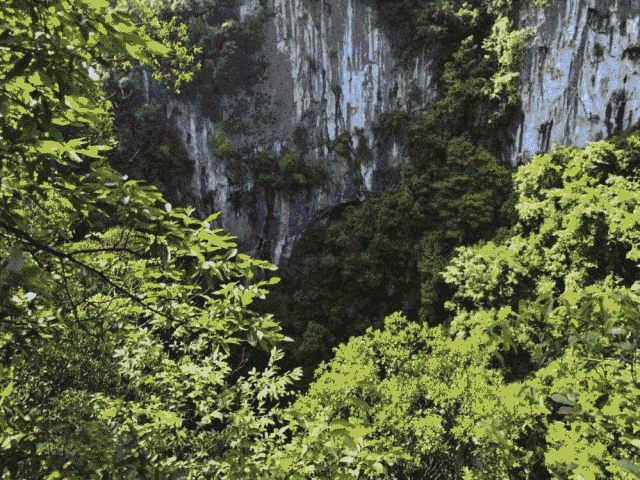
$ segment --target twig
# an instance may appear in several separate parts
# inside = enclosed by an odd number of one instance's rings
[[[69,254],[58,251],[40,243],[27,233],[19,229],[0,221],[0,227],[20,237],[39,250],[49,253],[59,258],[64,258],[86,269],[99,277],[102,281],[116,289],[120,293],[146,309],[171,321],[176,321],[173,317],[165,314],[143,301],[142,299],[128,291],[108,278],[105,274],[90,266],[85,264],[73,257],[73,254]]]

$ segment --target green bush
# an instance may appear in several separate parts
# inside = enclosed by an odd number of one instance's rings
[[[234,147],[228,135],[221,129],[216,135],[210,134],[208,137],[208,146],[215,155],[224,161],[232,163],[239,159],[239,153]]]
[[[321,186],[325,184],[327,180],[327,174],[319,161],[305,161],[301,152],[296,149],[290,149],[285,152],[278,162],[279,168],[275,175],[272,185],[274,189],[294,194],[301,190]]]
[[[637,400],[639,389],[640,335],[640,184],[636,171],[628,168],[639,159],[640,134],[634,132],[623,139],[593,143],[583,149],[564,148],[536,158],[520,169],[515,179],[519,222],[494,240],[460,248],[444,272],[444,278],[455,290],[448,307],[455,315],[449,324],[438,326],[411,322],[397,313],[386,318],[383,330],[370,330],[338,347],[332,361],[321,365],[308,391],[297,399],[288,414],[301,419],[289,446],[292,452],[311,451],[316,471],[328,478],[346,474],[338,456],[349,456],[347,476],[368,470],[367,478],[430,478],[436,474],[450,478],[635,478],[640,469]],[[450,144],[451,155],[469,150],[467,141],[456,140]],[[345,443],[336,442],[330,434],[340,431]],[[336,259],[326,265],[332,269],[340,262]],[[428,242],[441,245],[436,237]]]
[[[483,336],[452,339],[443,330],[409,322],[396,313],[385,320],[385,328],[381,331],[368,330],[364,336],[354,338],[336,350],[335,358],[318,369],[315,380],[307,393],[299,398],[291,409],[309,422],[304,429],[297,429],[292,443],[299,451],[304,444],[321,453],[314,467],[326,478],[333,478],[343,472],[343,465],[320,444],[331,432],[340,428],[343,435],[358,447],[355,455],[340,453],[352,457],[348,466],[351,472],[370,468],[369,459],[376,458],[380,462],[379,471],[368,474],[367,478],[431,478],[437,474],[449,478],[461,478],[466,474],[479,479],[507,478],[512,466],[526,459],[541,459],[541,451],[530,444],[519,446],[518,441],[535,421],[535,415],[543,410],[540,406],[528,409],[520,408],[511,400],[520,388],[504,384],[499,372],[490,368],[490,356],[480,347]],[[333,442],[332,447],[339,452],[345,447]]]
[[[409,126],[413,118],[411,114],[402,110],[397,110],[383,113],[379,121],[372,125],[372,131],[376,138],[387,140],[387,139],[394,138],[402,140],[408,132]]]
[[[349,134],[345,133],[337,137],[334,144],[333,148],[337,155],[344,157],[348,159],[350,158],[352,149],[351,146],[351,139]]]
[[[534,389],[548,411],[540,417],[538,431],[546,439],[545,466],[556,477],[605,478],[610,472],[617,478],[631,478],[638,467],[632,463],[638,454],[638,447],[631,439],[634,415],[625,409],[635,391],[633,365],[638,360],[637,332],[640,325],[636,308],[640,252],[637,231],[640,189],[636,174],[626,169],[626,160],[635,157],[640,140],[636,132],[624,139],[593,143],[583,149],[562,148],[536,158],[519,170],[515,183],[519,197],[517,205],[519,220],[508,237],[476,247],[462,249],[445,272],[445,277],[457,290],[453,298],[458,314],[452,325],[453,330],[471,332],[481,329],[489,333],[496,324],[471,322],[470,310],[490,308],[519,313],[504,317],[496,354],[505,359],[503,370],[507,378],[516,379]]]

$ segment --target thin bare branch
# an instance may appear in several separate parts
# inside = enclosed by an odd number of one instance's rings
[[[176,320],[171,316],[165,314],[148,304],[140,298],[114,282],[103,273],[96,269],[74,258],[73,254],[64,253],[42,244],[25,232],[0,221],[0,227],[16,235],[37,249],[46,252],[59,258],[65,258],[73,263],[86,269],[101,279],[101,280],[115,289],[120,293],[146,309],[169,320]]]

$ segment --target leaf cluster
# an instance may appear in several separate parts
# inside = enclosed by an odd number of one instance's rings
[[[640,445],[637,413],[640,311],[637,276],[638,179],[636,173],[640,136],[634,132],[626,137],[591,144],[583,149],[559,148],[520,168],[515,179],[519,221],[492,241],[458,249],[443,276],[456,290],[448,307],[456,314],[450,324],[435,327],[412,322],[397,313],[386,318],[383,331],[371,329],[337,348],[333,359],[320,367],[308,392],[298,398],[291,411],[311,412],[318,421],[302,432],[301,445],[309,445],[341,420],[360,435],[360,450],[378,459],[385,472],[368,473],[367,478],[403,478],[446,473],[447,478],[638,478]],[[325,451],[317,457],[324,476],[341,475],[340,463],[328,462]],[[350,467],[360,473],[369,467],[363,456],[351,456]]]
[[[0,94],[3,115],[0,131],[0,346],[0,477],[5,478],[198,478],[258,477],[265,468],[261,445],[270,438],[275,419],[273,408],[299,374],[279,374],[275,362],[282,357],[275,345],[285,338],[271,316],[251,312],[250,305],[278,280],[256,281],[255,270],[275,267],[238,253],[231,238],[209,227],[215,215],[203,221],[193,218],[191,209],[173,208],[156,189],[115,171],[101,157],[110,147],[90,142],[108,134],[109,112],[98,81],[88,72],[96,62],[153,64],[153,53],[167,50],[136,28],[130,16],[99,1],[50,1],[37,3],[9,2],[0,7],[0,67],[4,79]],[[270,355],[265,369],[242,370],[249,352],[258,345]],[[78,131],[91,132],[87,138],[74,137]]]
[[[227,165],[240,184],[250,174],[256,183],[255,188],[264,188],[294,195],[301,191],[326,185],[328,179],[327,172],[319,161],[305,159],[303,153],[296,148],[288,148],[278,155],[270,153],[252,151],[248,148],[237,150],[224,130],[220,129],[217,134],[213,134],[208,137],[208,142],[210,150]]]

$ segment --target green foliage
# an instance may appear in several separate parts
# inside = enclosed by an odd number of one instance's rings
[[[514,30],[512,20],[513,2],[462,2],[449,0],[444,2],[379,2],[382,18],[386,18],[392,30],[405,31],[395,37],[399,56],[407,62],[426,48],[435,59],[441,85],[440,100],[423,115],[410,114],[419,92],[411,91],[408,98],[407,112],[387,112],[373,130],[379,138],[395,138],[410,146],[412,158],[431,156],[435,152],[425,152],[424,140],[428,139],[427,146],[438,138],[446,142],[453,136],[464,136],[487,147],[495,155],[499,154],[502,145],[510,140],[505,132],[518,108],[518,76],[529,30]]]
[[[231,172],[241,178],[248,171],[253,172],[256,188],[263,188],[276,190],[290,194],[296,194],[301,191],[325,186],[327,180],[327,173],[319,161],[304,159],[304,155],[297,149],[287,149],[280,155],[263,152],[251,152],[246,149],[240,152],[236,151],[226,134],[221,130],[217,137],[210,137],[210,148],[225,160]]]
[[[638,268],[637,214],[640,188],[634,168],[638,161],[639,135],[634,133],[623,139],[593,143],[584,149],[564,148],[536,158],[519,170],[516,180],[519,221],[508,238],[470,249],[463,249],[446,270],[445,277],[458,288],[454,298],[459,314],[453,324],[457,329],[489,329],[489,324],[472,324],[464,310],[504,306],[520,313],[502,330],[509,335],[501,340],[503,356],[511,343],[519,351],[523,369],[515,378],[528,375],[540,396],[551,399],[548,428],[543,431],[550,446],[545,456],[547,467],[554,475],[600,479],[608,470],[618,478],[628,478],[633,468],[627,461],[636,457],[635,430],[629,425],[636,420],[620,406],[631,402],[636,388],[635,365],[637,361],[638,299],[635,293]]]
[[[175,203],[188,194],[184,180],[193,173],[192,163],[174,130],[167,125],[163,106],[157,97],[164,94],[167,88],[179,94],[183,85],[192,81],[195,73],[201,66],[201,62],[196,59],[202,55],[202,49],[189,44],[188,27],[176,16],[166,19],[158,17],[163,2],[151,2],[136,0],[124,0],[116,3],[131,15],[139,31],[143,32],[152,39],[168,47],[166,55],[161,58],[153,58],[153,68],[143,67],[136,62],[128,64],[113,63],[103,76],[103,88],[113,104],[113,132],[116,142],[115,148],[108,155],[110,165],[136,179],[143,179],[159,187],[168,199]],[[145,85],[144,75],[152,76],[159,84],[152,81]],[[143,88],[149,88],[150,92],[145,92]]]
[[[285,151],[285,152],[280,159],[278,163],[282,170],[290,169],[301,161],[301,154],[298,150],[293,149]]]
[[[486,49],[487,41],[483,44],[474,38],[470,37],[461,42],[459,49],[453,55],[452,60],[445,65],[442,80],[447,92],[436,105],[409,128],[409,144],[415,148],[425,150],[420,145],[421,138],[427,136],[436,143],[439,132],[444,132],[441,136],[448,140],[452,136],[466,136],[474,143],[479,143],[488,148],[491,153],[497,156],[501,147],[508,139],[505,133],[518,107],[515,97],[510,97],[517,87],[515,81],[517,74],[509,77],[510,86],[499,91],[495,90],[496,76],[507,75],[506,67],[502,68],[496,53]]]
[[[371,149],[368,145],[368,138],[362,133],[357,135],[357,146],[354,155],[356,163],[359,164],[366,162],[369,162],[373,160],[373,153]]]
[[[310,227],[298,242],[289,262],[283,266],[283,280],[266,303],[265,310],[276,313],[288,335],[301,340],[286,347],[292,351],[292,356],[309,366],[330,358],[325,344],[316,344],[316,353],[310,354],[307,340],[309,322],[324,326],[332,334],[324,336],[326,342],[333,340],[333,345],[364,332],[369,326],[380,325],[383,318],[395,311],[401,310],[413,320],[420,318],[426,322],[443,322],[448,314],[443,307],[451,291],[439,274],[456,247],[492,237],[496,229],[507,224],[510,209],[503,207],[510,193],[512,174],[482,147],[476,147],[464,138],[455,138],[450,141],[442,162],[432,164],[425,172],[410,164],[405,167],[399,184],[363,203],[336,210],[326,222]]]
[[[302,189],[306,189],[321,186],[325,184],[327,180],[327,174],[319,161],[305,161],[301,152],[296,149],[286,150],[278,162],[279,169],[273,178],[272,185],[274,189],[283,191],[294,194]]]
[[[449,478],[610,478],[637,479],[640,446],[638,409],[640,349],[640,288],[638,283],[640,187],[636,169],[640,160],[640,133],[593,144],[584,149],[564,148],[539,157],[521,168],[516,176],[518,223],[491,241],[460,248],[443,275],[456,292],[447,306],[456,314],[448,325],[435,327],[409,322],[397,313],[386,318],[383,331],[371,330],[339,347],[332,362],[321,365],[308,392],[299,397],[291,409],[315,420],[292,439],[292,448],[320,449],[318,466],[325,477],[339,476],[341,467],[313,442],[344,425],[350,435],[357,431],[358,455],[351,456],[351,468],[368,469],[367,458],[377,458],[385,472],[369,473],[366,478],[428,478],[437,472]],[[458,157],[470,148],[469,142],[457,139],[450,143],[449,153]],[[439,244],[438,239],[428,238],[430,245]]]
[[[430,478],[435,458],[441,476],[446,472],[447,478],[458,478],[472,472],[473,478],[484,479],[507,478],[510,464],[535,455],[540,459],[540,451],[529,451],[530,445],[520,446],[516,441],[534,421],[534,416],[541,408],[528,409],[516,408],[510,401],[520,390],[503,383],[500,373],[490,368],[488,355],[480,348],[482,337],[451,339],[440,329],[408,322],[401,316],[396,314],[386,318],[384,331],[369,331],[362,337],[352,338],[349,343],[338,348],[334,360],[319,369],[308,393],[298,399],[292,408],[305,413],[316,421],[306,430],[315,432],[322,440],[322,432],[334,430],[333,424],[348,425],[359,434],[361,449],[378,458],[386,471],[366,478]],[[339,463],[322,463],[324,476],[331,478],[339,472]],[[366,469],[366,462],[356,457],[351,466]],[[481,460],[482,466],[471,469],[475,459]],[[294,441],[310,441],[304,436],[295,436]]]
[[[452,264],[449,277],[458,287],[457,299],[472,303],[478,307],[490,306],[494,301],[507,302],[514,306],[529,294],[558,295],[567,289],[578,290],[613,275],[628,285],[637,275],[635,261],[638,257],[637,237],[634,232],[634,206],[637,201],[637,181],[633,167],[637,162],[638,134],[633,134],[617,147],[608,142],[596,142],[581,150],[568,147],[556,149],[552,153],[540,156],[519,170],[516,180],[516,187],[519,197],[517,208],[519,219],[514,235],[498,244],[492,242],[483,247],[483,255],[473,260],[483,262],[483,267],[462,259],[467,253],[463,250],[459,261]],[[523,284],[520,277],[531,271],[539,271],[537,283],[531,285]],[[454,270],[468,272],[464,283],[459,282]],[[495,279],[477,284],[470,279]]]
[[[397,110],[389,112],[385,112],[377,123],[372,126],[372,130],[376,138],[385,139],[395,138],[404,140],[411,121],[413,117],[409,113],[402,110]]]
[[[240,23],[235,3],[230,1],[208,0],[200,1],[187,0],[165,5],[160,10],[160,18],[178,18],[180,22],[188,27],[189,40],[187,44],[196,53],[192,80],[184,86],[185,95],[200,100],[205,108],[209,109],[212,116],[216,115],[220,98],[226,94],[233,94],[241,88],[249,88],[259,81],[267,65],[260,57],[259,53],[264,36],[264,27],[267,17],[264,12],[254,16]]]
[[[259,81],[267,65],[260,57],[259,53],[265,34],[264,30],[267,14],[263,12],[239,22],[238,10],[235,2],[227,0],[184,0],[174,1],[120,0],[115,3],[135,15],[141,28],[145,29],[152,38],[170,47],[169,53],[155,68],[155,78],[170,86],[173,90],[190,98],[200,100],[211,116],[217,119],[219,99],[224,95],[236,93],[240,88],[249,88]]]
[[[141,71],[133,68],[128,74],[113,73],[102,83],[113,104],[113,135],[116,141],[113,150],[107,153],[109,164],[119,171],[127,174],[132,178],[147,181],[157,186],[172,202],[177,203],[177,192],[184,193],[185,187],[182,182],[193,173],[193,166],[179,138],[173,129],[167,125],[164,110],[160,103],[154,101],[146,102]]]
[[[404,66],[409,66],[414,56],[426,50],[435,61],[436,68],[441,68],[457,49],[461,41],[468,37],[485,38],[490,29],[498,11],[507,17],[512,9],[511,1],[505,8],[497,9],[493,8],[492,2],[481,0],[466,1],[458,0],[431,0],[425,1],[409,0],[402,2],[387,0],[376,0],[380,19],[389,32],[392,39],[395,55]]]
[[[545,366],[537,371],[532,385],[553,402],[551,412],[556,414],[549,421],[546,437],[549,446],[544,456],[550,471],[557,476],[582,476],[586,478],[600,478],[612,473],[615,478],[634,478],[639,466],[637,460],[640,449],[636,428],[638,383],[636,368],[639,359],[637,341],[640,324],[638,309],[640,299],[637,294],[637,284],[630,289],[612,287],[605,282],[587,288],[580,292],[568,292],[559,299],[558,304],[543,320],[549,327],[550,338],[539,343],[537,360]]]
[[[414,83],[411,88],[407,94],[407,103],[408,103],[407,107],[408,111],[412,110],[414,106],[420,106],[422,99],[422,92],[420,88]]]
[[[154,78],[166,85],[179,94],[183,84],[187,84],[193,80],[195,72],[202,68],[202,48],[189,43],[189,36],[188,27],[185,23],[181,23],[177,16],[165,20],[158,18],[159,6],[152,6],[138,0],[126,0],[127,10],[138,19],[138,27],[142,29],[153,39],[169,48],[167,55],[155,65]]]
[[[348,159],[351,157],[351,150],[352,152],[351,143],[351,139],[349,134],[342,134],[336,138],[334,145],[334,150],[337,155],[344,157]]]
[[[393,114],[387,131],[406,140],[411,156],[398,185],[382,194],[329,212],[301,240],[273,306],[299,343],[289,350],[310,367],[330,355],[331,346],[357,333],[319,370],[311,389],[288,408],[279,404],[300,373],[280,374],[275,364],[282,356],[275,346],[285,338],[272,316],[250,310],[277,280],[256,281],[256,270],[274,267],[238,253],[230,239],[188,210],[172,207],[156,189],[122,175],[104,163],[111,130],[129,143],[113,151],[130,152],[140,134],[164,139],[143,154],[168,163],[175,150],[162,131],[137,130],[160,112],[144,102],[135,82],[117,79],[115,103],[131,98],[125,111],[136,121],[111,124],[104,95],[88,72],[89,65],[137,63],[161,68],[154,53],[167,50],[136,29],[130,17],[94,0],[49,0],[36,4],[10,2],[0,8],[3,87],[0,98],[0,477],[14,478],[428,478],[435,473],[453,478],[638,478],[640,445],[638,408],[640,211],[640,132],[581,148],[562,148],[538,157],[518,171],[511,197],[511,173],[497,161],[493,137],[513,106],[510,76],[522,39],[503,21],[482,41],[462,39],[444,66],[442,99],[425,115]],[[322,166],[305,161],[303,143],[279,156],[235,152],[227,135],[210,137],[217,154],[233,151],[237,169],[253,168],[258,183],[290,193],[323,183]],[[454,17],[474,20],[474,5],[426,2],[422,13],[449,29]],[[174,7],[200,19],[201,34],[212,24],[208,3],[188,2]],[[242,358],[259,345],[268,357],[263,369],[246,369]],[[231,21],[218,27],[231,33],[239,26]],[[421,33],[435,39],[444,32],[436,28]],[[515,226],[507,218],[517,212]]]
[[[213,153],[215,155],[224,161],[232,163],[240,158],[237,151],[234,147],[230,139],[223,129],[220,129],[217,134],[210,134],[207,139],[209,147]]]
[[[532,32],[525,30],[513,30],[512,21],[506,17],[501,17],[494,23],[491,33],[484,41],[483,47],[498,59],[499,69],[492,77],[493,87],[491,91],[491,97],[502,99],[506,106],[518,105],[519,100],[517,80],[524,56],[526,41]]]
[[[451,171],[441,180],[434,183],[435,197],[432,201],[442,220],[446,229],[444,233],[446,239],[452,237],[459,241],[462,235],[471,236],[485,225],[490,224],[495,220],[491,215],[496,215],[500,206],[501,196],[495,194],[506,191],[509,185],[510,175],[507,169],[503,166],[498,164],[497,160],[483,147],[475,147],[467,140],[463,138],[454,138],[449,143],[447,151],[447,165]]]
[[[284,338],[271,316],[254,314],[248,307],[277,280],[253,282],[256,269],[275,267],[237,253],[230,238],[209,227],[214,215],[204,221],[193,219],[191,210],[173,208],[156,189],[118,174],[100,158],[106,147],[67,135],[82,128],[98,140],[109,131],[105,97],[87,69],[98,61],[154,63],[149,48],[161,53],[166,49],[135,29],[130,17],[97,0],[50,0],[38,3],[4,2],[0,10],[3,88],[1,92],[0,150],[2,154],[0,194],[0,472],[1,478],[253,478],[265,476],[264,446],[274,442],[275,405],[298,374],[278,374],[274,363],[282,356],[274,346]],[[239,371],[238,348],[259,346],[269,353],[269,362],[263,370]]]
[[[359,165],[364,162],[370,162],[373,158],[373,152],[368,146],[368,140],[362,131],[356,130],[355,136],[345,132],[338,136],[334,142],[329,142],[331,147],[336,154],[344,159],[347,165],[357,180],[361,180]],[[354,140],[357,144],[356,148],[352,147]]]
[[[297,244],[292,257],[283,268],[283,280],[266,301],[263,311],[272,311],[282,322],[288,335],[300,340],[289,345],[293,355],[310,368],[329,358],[330,349],[327,344],[334,346],[352,336],[364,333],[367,327],[382,320],[386,314],[401,309],[408,292],[415,291],[418,279],[416,274],[414,248],[411,240],[416,229],[423,228],[411,212],[397,209],[395,196],[387,195],[359,205],[354,205],[332,212],[330,221],[310,227]],[[331,335],[324,334],[325,343],[314,344],[308,340],[310,333],[310,322],[323,326]],[[416,308],[413,303],[406,308]]]

